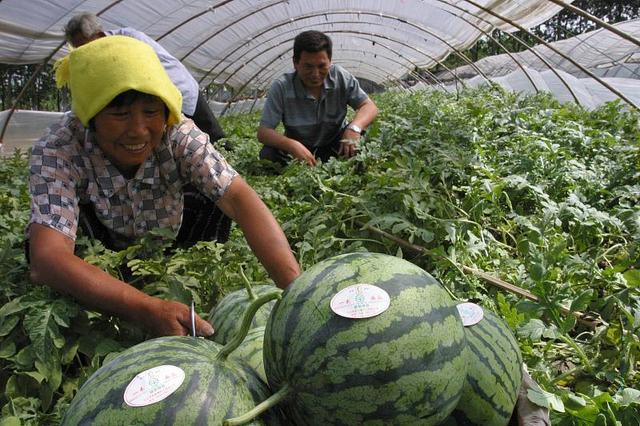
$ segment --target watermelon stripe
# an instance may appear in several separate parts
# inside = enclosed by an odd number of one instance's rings
[[[496,335],[500,336],[496,343],[500,345],[499,349],[504,352],[519,351],[519,346],[512,333],[507,333],[508,329],[501,324],[497,318],[492,315],[486,316],[487,323],[491,325],[491,333],[496,333]],[[486,334],[487,330],[483,329],[478,331]],[[487,329],[490,327],[486,327]]]
[[[460,398],[468,360],[465,334],[458,313],[449,296],[435,279],[413,264],[390,256],[366,253],[339,256],[322,262],[305,271],[285,292],[275,307],[265,329],[264,350],[264,367],[272,389],[291,386],[294,397],[282,402],[292,424],[409,424],[432,425],[441,422],[453,411]],[[330,300],[339,290],[358,283],[375,285],[385,290],[391,298],[391,305],[386,311],[372,318],[354,320],[341,317],[331,311]]]
[[[215,362],[215,356],[221,346],[207,340],[188,337],[167,337],[147,341],[126,350],[93,374],[81,388],[66,412],[62,425],[136,424],[140,425],[171,424],[202,424],[221,423],[225,412],[232,416],[239,415],[267,397],[269,390],[257,380],[242,380],[247,372],[240,372],[233,362]],[[185,380],[177,390],[163,400],[144,407],[129,407],[123,402],[124,390],[137,374],[157,366],[166,364],[180,367],[185,373]],[[250,388],[257,385],[258,389]]]
[[[352,358],[351,351],[356,357],[361,352],[360,358],[375,360],[385,356],[388,351],[388,347],[400,347],[409,348],[413,347],[414,353],[393,354],[393,364],[379,362],[366,364],[371,370],[364,372],[368,375],[376,374],[375,368],[393,375],[394,368],[408,368],[410,357],[420,356],[416,360],[424,364],[434,352],[439,357],[442,352],[454,357],[459,356],[464,344],[464,335],[461,330],[451,336],[451,347],[440,346],[433,348],[419,347],[419,343],[429,336],[434,329],[446,329],[454,326],[451,319],[451,308],[448,307],[434,310],[434,324],[422,324],[409,330],[405,327],[400,326],[394,327],[395,322],[389,327],[380,331],[378,335],[369,335],[363,342],[353,341],[348,341],[337,331],[335,339],[327,340],[327,348],[332,352],[327,352],[324,348],[318,349],[313,353],[304,353],[308,361],[305,365],[307,371],[304,377],[314,376],[313,372],[329,368],[329,363],[338,363],[346,357]],[[350,364],[349,360],[343,363],[342,371],[347,371]],[[341,322],[349,322],[353,320],[340,318]],[[417,370],[423,369],[424,365],[416,365]],[[323,339],[325,335],[319,335],[318,339]],[[450,317],[446,317],[446,312],[450,313]],[[313,362],[316,358],[320,363]],[[337,340],[336,345],[332,343]]]
[[[488,366],[493,371],[500,371],[505,373],[496,376],[496,380],[503,389],[516,389],[520,387],[520,382],[515,382],[518,377],[514,373],[513,368],[511,368],[514,364],[506,364],[502,358],[493,356],[495,350],[511,354],[519,352],[518,346],[512,345],[507,348],[500,346],[500,342],[507,339],[498,339],[498,342],[490,342],[486,340],[489,336],[487,336],[487,330],[483,329],[479,329],[467,336],[467,340],[469,348],[482,364]],[[498,327],[495,327],[495,321],[492,322],[489,318],[486,318],[488,323],[492,326],[491,332],[497,332]],[[505,382],[504,378],[508,379],[509,383]],[[490,360],[488,355],[492,355]],[[499,334],[506,337],[503,333]],[[512,341],[512,338],[506,341]],[[497,343],[497,347],[493,346]]]
[[[312,312],[318,316],[314,318],[302,318],[292,314],[288,320],[284,336],[287,336],[287,341],[282,343],[282,347],[287,349],[290,358],[301,359],[310,356],[304,349],[304,343],[312,341],[324,341],[334,336],[336,340],[343,340],[341,333],[352,328],[353,320],[340,317],[330,311],[329,304],[331,297],[346,285],[338,281],[332,286],[326,285],[321,287],[322,295],[310,294],[306,291],[289,303],[295,305],[300,303],[308,307],[297,311]],[[434,294],[443,290],[438,286],[429,286],[426,281],[422,290],[414,288],[423,280],[415,275],[397,274],[392,279],[375,283],[389,293],[392,303],[389,310],[379,316],[393,319],[393,324],[389,324],[389,330],[379,330],[378,334],[387,333],[392,330],[400,335],[406,333],[406,328],[398,325],[405,323],[413,327],[413,321],[427,313],[433,313],[433,321],[436,322],[448,316],[457,314],[446,300],[441,306],[431,306],[427,304],[420,306],[415,306],[415,300],[430,300],[435,303],[437,299]],[[402,313],[406,306],[411,306],[414,310],[411,316]],[[379,339],[372,335],[368,344],[376,343]],[[394,336],[389,334],[389,340],[394,340]],[[357,342],[353,342],[354,346],[362,345]],[[363,332],[367,334],[373,334],[368,331]],[[341,350],[349,350],[348,346]]]
[[[484,317],[478,324],[465,328],[465,333],[468,343],[467,350],[469,365],[460,405],[451,416],[461,425],[503,426],[509,422],[518,394],[522,378],[522,359],[517,342],[504,322],[494,314],[485,310]]]
[[[234,336],[241,323],[244,313],[252,301],[246,289],[241,289],[228,294],[209,312],[209,321],[215,329],[213,340],[218,343],[225,344]],[[268,303],[257,311],[251,325],[251,329],[265,324],[276,301]],[[258,285],[251,288],[256,298],[278,289],[272,285]]]
[[[484,391],[476,378],[472,376],[467,376],[467,382],[478,397],[485,401],[494,401],[495,391],[491,396]],[[511,411],[507,411],[503,406],[496,404],[492,404],[492,408],[502,417],[507,418],[511,416]],[[504,385],[502,389],[506,389]]]
[[[501,371],[507,374],[509,369],[502,359],[494,357],[493,356],[491,361],[488,356],[484,355],[493,348],[485,342],[479,343],[475,337],[468,337],[467,340],[469,348],[475,357],[479,360],[481,364],[485,365],[493,371]],[[504,389],[512,389],[519,385],[513,382],[515,378],[508,374],[496,375],[496,384],[500,386]],[[504,379],[506,376],[509,382],[507,384]],[[495,364],[499,364],[496,367]]]
[[[456,421],[457,424],[463,426],[474,425],[477,424],[468,417],[467,416],[465,412],[459,410],[455,410],[452,414],[452,416]]]

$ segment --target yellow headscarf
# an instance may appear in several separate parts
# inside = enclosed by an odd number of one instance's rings
[[[169,78],[153,48],[141,41],[130,37],[114,35],[100,38],[71,51],[68,55],[57,61],[55,65],[57,87],[69,86],[72,99],[72,110],[86,127],[89,121],[118,95],[129,90],[134,90],[156,96],[163,100],[169,111],[168,125],[177,124],[181,119],[182,95]]]

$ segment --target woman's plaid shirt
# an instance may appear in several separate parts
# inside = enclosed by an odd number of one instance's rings
[[[100,221],[115,234],[129,240],[138,238],[153,228],[169,228],[177,235],[182,221],[184,195],[182,187],[190,182],[203,194],[215,201],[221,197],[238,174],[214,148],[208,141],[208,137],[188,119],[169,129],[161,143],[140,167],[133,179],[126,179],[105,156],[95,141],[93,133],[86,129],[72,113],[67,113],[60,122],[48,128],[47,134],[34,145],[30,159],[31,223],[37,223],[57,230],[75,240],[78,225],[79,203],[91,203]]]

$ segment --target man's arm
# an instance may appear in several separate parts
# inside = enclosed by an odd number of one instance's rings
[[[354,118],[350,123],[364,129],[370,125],[376,117],[378,113],[378,109],[375,103],[369,98],[357,107]],[[356,145],[350,143],[344,142],[340,144],[339,154],[349,157],[355,156],[356,149]],[[350,129],[346,128],[342,135],[341,140],[356,141],[360,139],[360,134]]]
[[[105,313],[114,315],[131,322],[140,324],[154,335],[191,335],[190,307],[175,301],[168,301],[147,295],[134,287],[111,276],[105,272],[74,255],[74,242],[62,233],[43,225],[31,224],[30,235],[31,280],[35,283],[47,285],[61,293],[68,294],[87,306]],[[196,333],[207,337],[214,332],[210,324],[196,316]]]
[[[278,287],[285,288],[300,274],[300,268],[294,257],[288,242],[282,230],[270,211],[255,192],[241,177],[237,176],[217,204],[223,212],[233,219],[241,228],[249,245]]]
[[[307,148],[300,142],[279,133],[275,130],[264,126],[259,126],[257,133],[257,138],[263,144],[291,154],[295,158],[301,160],[312,166],[316,166],[316,161],[315,157],[308,148]]]
[[[373,122],[376,117],[378,113],[378,109],[374,101],[369,98],[362,103],[357,109],[354,117],[351,123],[354,124],[363,129],[365,129]]]

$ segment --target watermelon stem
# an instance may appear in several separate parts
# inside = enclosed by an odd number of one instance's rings
[[[252,300],[256,300],[256,296],[254,292],[253,291],[252,286],[250,282],[246,276],[243,269],[241,264],[240,269],[240,273],[244,281],[244,285],[248,293],[249,299]]]
[[[283,387],[273,394],[267,399],[259,404],[249,411],[237,417],[223,420],[223,426],[233,426],[245,424],[269,409],[275,406],[282,401],[289,397],[292,390],[288,384],[284,384]]]
[[[242,322],[237,332],[220,351],[216,356],[216,359],[223,361],[227,358],[229,354],[235,350],[240,345],[247,335],[253,321],[256,312],[261,306],[274,299],[281,299],[281,291],[277,288],[273,288],[275,289],[255,299],[247,308],[243,316]]]

